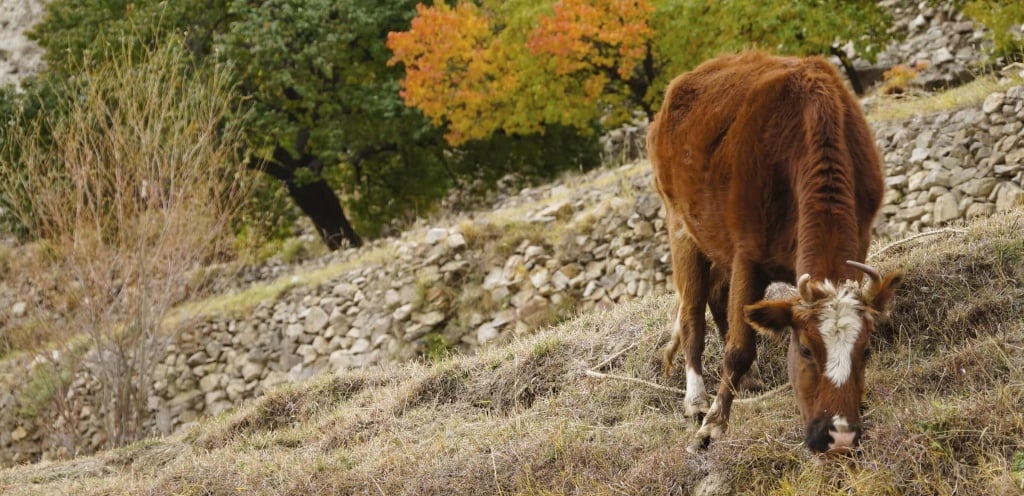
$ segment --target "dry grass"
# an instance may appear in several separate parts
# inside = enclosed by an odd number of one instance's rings
[[[1010,78],[1009,82],[1001,84],[993,76],[985,76],[977,79],[967,84],[942,92],[933,94],[907,95],[877,95],[878,100],[873,106],[867,117],[872,122],[905,120],[918,114],[927,114],[964,108],[973,105],[980,105],[987,96],[995,92],[1003,91],[1011,86],[1024,84],[1024,79],[1017,77]]]
[[[906,287],[898,293],[892,324],[881,328],[869,374],[866,442],[852,460],[822,462],[802,448],[799,423],[789,392],[737,406],[729,434],[705,453],[693,456],[682,450],[697,425],[682,416],[681,398],[672,393],[625,382],[590,378],[583,373],[625,348],[637,344],[602,367],[602,371],[679,387],[682,378],[661,379],[658,360],[674,298],[668,295],[647,298],[604,313],[587,314],[526,339],[470,357],[453,357],[436,364],[411,364],[385,369],[355,371],[280,389],[183,434],[77,460],[21,467],[0,472],[0,493],[9,494],[684,494],[717,485],[722,494],[1015,494],[1024,488],[1024,211],[972,223],[964,235],[932,238],[890,249],[875,262],[884,272],[900,267],[907,271]],[[761,352],[761,375],[769,386],[784,382],[781,343],[771,343]],[[712,388],[721,352],[717,337],[709,340],[707,369]]]

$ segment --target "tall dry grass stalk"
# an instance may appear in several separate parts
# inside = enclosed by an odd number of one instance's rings
[[[106,430],[91,441],[116,447],[140,438],[146,419],[148,394],[154,370],[169,342],[188,322],[178,320],[168,328],[164,318],[170,308],[184,299],[202,264],[228,248],[231,225],[253,183],[238,155],[242,138],[231,83],[224,69],[199,70],[190,66],[184,49],[172,42],[144,55],[121,53],[68,83],[63,89],[70,96],[57,111],[38,116],[6,142],[17,147],[21,162],[3,167],[2,193],[11,199],[12,211],[46,252],[32,267],[22,267],[26,277],[52,288],[64,303],[49,309],[58,317],[47,322],[61,352],[48,354],[59,369],[73,363],[73,377],[91,376],[97,396],[93,411],[102,412]],[[63,412],[67,426],[77,412]],[[70,404],[66,398],[56,398],[58,404]],[[82,448],[79,438],[71,451]]]

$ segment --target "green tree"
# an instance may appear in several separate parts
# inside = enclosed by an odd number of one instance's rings
[[[105,53],[91,48],[129,44],[154,46],[167,36],[183,36],[192,51],[194,64],[224,64],[232,69],[238,89],[253,112],[246,126],[251,166],[281,180],[300,209],[307,214],[330,249],[339,248],[345,238],[354,246],[363,242],[345,214],[335,188],[340,189],[347,203],[358,211],[363,229],[368,231],[404,211],[420,209],[442,194],[449,175],[445,161],[445,145],[439,134],[419,112],[403,105],[397,93],[401,69],[387,66],[386,32],[406,28],[415,11],[411,0],[383,0],[372,5],[361,1],[298,0],[182,2],[87,0],[56,0],[48,5],[50,15],[36,28],[34,36],[47,51],[47,60],[56,73],[73,74]]]
[[[128,53],[137,58],[143,57],[147,49],[151,49],[162,43],[170,32],[184,35],[186,46],[196,59],[210,54],[214,34],[223,30],[226,25],[228,0],[179,0],[172,2],[148,0],[55,0],[46,4],[46,16],[28,35],[46,49],[45,58],[50,72],[74,74],[87,70],[86,66],[107,63],[111,53]]]
[[[965,14],[972,17],[982,23],[990,29],[993,42],[993,56],[1003,58],[1007,61],[1024,60],[1024,2],[999,0],[968,0],[961,3]]]
[[[384,44],[388,32],[406,27],[414,12],[411,0],[392,0],[377,2],[314,0],[272,0],[263,2],[235,1],[230,6],[231,27],[216,43],[218,60],[234,66],[243,91],[251,100],[257,115],[251,126],[256,163],[263,170],[285,182],[296,201],[318,226],[325,226],[324,238],[332,248],[339,232],[356,245],[360,239],[346,222],[327,178],[333,178],[369,230],[408,210],[420,210],[442,193],[447,179],[443,143],[439,134],[419,112],[404,106],[398,95],[398,80],[402,72],[385,64],[390,56]]]
[[[892,16],[874,0],[795,0],[784,2],[751,2],[740,0],[705,1],[701,0],[672,1],[668,0],[653,0],[656,9],[650,20],[655,33],[652,53],[657,74],[644,99],[660,103],[661,92],[671,78],[720,53],[738,51],[745,48],[756,47],[782,54],[803,56],[817,54],[839,56],[856,90],[862,93],[852,65],[840,47],[852,41],[858,54],[872,60],[891,38],[887,32]]]

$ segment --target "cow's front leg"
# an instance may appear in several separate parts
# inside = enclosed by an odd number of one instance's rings
[[[767,285],[767,278],[760,274],[750,265],[736,261],[733,265],[733,271],[731,276],[728,309],[728,328],[724,353],[722,380],[718,389],[718,393],[692,443],[688,449],[694,451],[704,448],[714,439],[721,437],[727,429],[733,399],[744,375],[750,368],[756,357],[755,331],[746,323],[743,314],[743,307],[763,297],[764,291]]]

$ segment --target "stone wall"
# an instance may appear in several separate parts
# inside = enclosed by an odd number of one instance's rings
[[[879,222],[881,233],[895,234],[935,227],[964,218],[970,218],[1010,209],[1021,202],[1024,176],[1024,86],[1014,86],[1006,91],[990,94],[981,106],[923,116],[916,116],[906,122],[884,123],[876,126],[876,140],[883,151],[888,170],[886,182],[888,189]]]
[[[212,317],[195,329],[183,334],[160,367],[152,401],[155,430],[168,433],[204,414],[217,413],[281,383],[298,381],[320,372],[407,360],[428,353],[450,350],[471,352],[479,346],[504,341],[533,330],[559,315],[607,307],[664,289],[669,270],[663,222],[659,217],[660,201],[651,192],[647,168],[634,167],[635,173],[622,179],[619,170],[604,171],[609,188],[575,191],[563,186],[545,187],[523,195],[538,194],[547,200],[543,207],[525,213],[522,222],[497,226],[484,219],[465,221],[456,226],[432,228],[390,243],[379,263],[357,268],[313,287],[295,287],[276,301],[262,302],[245,318]],[[550,229],[563,234],[549,236]]]
[[[34,42],[29,40],[25,35],[26,30],[37,23],[42,17],[44,13],[44,3],[40,0],[0,0],[0,85],[18,84],[20,80],[39,71],[43,64],[42,60],[43,50]]]
[[[890,32],[901,37],[901,41],[893,42],[879,53],[874,63],[861,59],[854,59],[855,67],[861,75],[863,82],[870,84],[880,82],[885,71],[896,65],[924,67],[911,83],[911,87],[932,91],[957,86],[971,80],[979,73],[991,44],[989,30],[957,10],[954,2],[928,2],[904,0],[882,0],[882,4],[893,14],[894,22]]]

